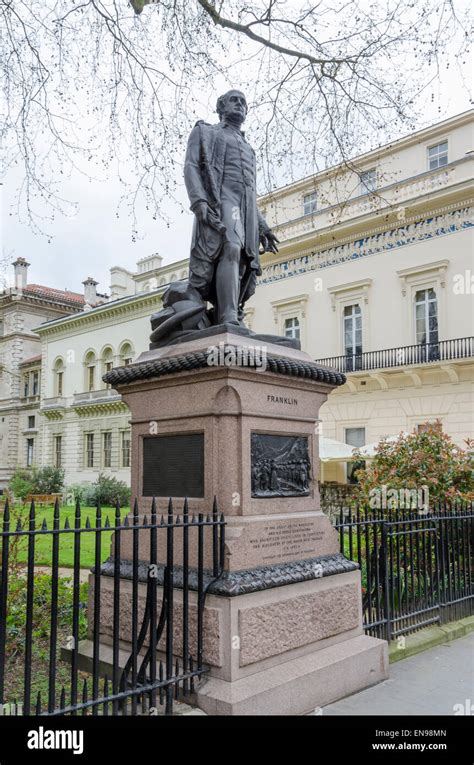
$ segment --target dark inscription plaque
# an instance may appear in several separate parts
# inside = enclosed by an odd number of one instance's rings
[[[309,483],[311,472],[311,467],[308,448],[308,438],[304,436],[286,436],[252,433],[251,442],[252,496],[258,498],[292,496],[309,496]]]
[[[204,434],[167,435],[143,438],[143,496],[168,497],[190,497],[199,498],[204,496]]]

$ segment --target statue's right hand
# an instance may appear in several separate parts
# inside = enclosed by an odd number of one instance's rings
[[[194,212],[199,222],[203,223],[207,223],[208,219],[208,210],[209,210],[207,202],[200,202],[194,207]]]

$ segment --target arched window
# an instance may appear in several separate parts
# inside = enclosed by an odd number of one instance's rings
[[[102,372],[101,377],[113,369],[113,349],[109,346],[108,346],[102,350]],[[105,384],[106,389],[110,387],[109,384]]]
[[[55,396],[59,397],[63,397],[64,383],[64,362],[62,358],[57,358],[54,364],[54,382]]]
[[[95,390],[96,380],[96,368],[97,362],[96,355],[94,351],[89,351],[86,355],[84,360],[85,374],[85,390],[89,392]]]
[[[180,279],[186,279],[188,274],[187,275],[187,270],[183,270],[180,275]]]
[[[123,366],[128,366],[133,362],[134,352],[132,346],[130,342],[126,341],[122,345],[120,349],[120,354],[121,362]]]

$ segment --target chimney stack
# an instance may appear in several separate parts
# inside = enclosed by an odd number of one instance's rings
[[[18,257],[16,261],[13,264],[14,268],[15,290],[22,291],[27,285],[27,274],[28,268],[30,264],[22,257]]]
[[[96,287],[98,283],[92,277],[88,277],[83,283],[84,287],[84,293],[85,303],[91,306],[95,305],[97,302],[97,294]]]

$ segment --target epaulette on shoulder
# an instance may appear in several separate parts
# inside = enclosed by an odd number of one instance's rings
[[[207,127],[212,127],[212,125],[211,124],[206,122],[203,120],[199,120],[195,123],[195,127],[199,126],[200,125],[209,126]]]

